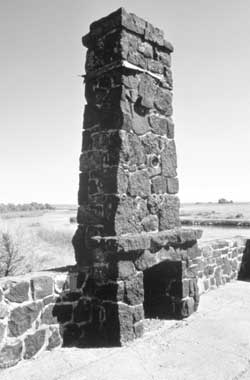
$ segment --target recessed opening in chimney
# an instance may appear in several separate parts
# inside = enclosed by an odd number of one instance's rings
[[[144,271],[144,310],[146,318],[156,318],[165,319],[177,317],[180,306],[182,295],[182,267],[180,261],[174,261],[166,260]]]

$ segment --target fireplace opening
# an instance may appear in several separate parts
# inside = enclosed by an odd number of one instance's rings
[[[165,319],[178,318],[180,311],[182,295],[182,266],[180,261],[174,261],[166,260],[144,271],[144,308],[145,318],[156,318]]]

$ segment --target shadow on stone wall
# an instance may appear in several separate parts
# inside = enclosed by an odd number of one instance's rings
[[[250,240],[249,238],[246,242],[245,248],[243,252],[242,260],[240,268],[238,275],[238,280],[245,281],[250,281]]]
[[[105,298],[116,300],[117,294],[117,287],[110,284],[100,287],[98,287],[88,272],[71,272],[68,276],[68,282],[65,286],[65,290],[60,295],[57,299],[52,313],[60,325],[60,330],[64,347],[72,347],[87,348],[116,346],[120,346],[120,324],[118,319],[119,311],[118,312],[119,305],[111,301],[105,301]],[[103,298],[102,302],[99,297]]]

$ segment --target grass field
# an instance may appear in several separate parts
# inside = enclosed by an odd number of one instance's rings
[[[0,240],[0,277],[6,275],[16,275],[34,271],[75,264],[73,247],[71,241],[77,225],[70,223],[70,217],[75,217],[77,208],[67,207],[45,212],[37,210],[33,212],[27,211],[27,216],[23,211],[20,216],[18,212],[8,213],[7,219],[5,214],[1,215],[0,222],[1,239]]]

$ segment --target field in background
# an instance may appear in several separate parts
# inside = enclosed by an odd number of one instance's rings
[[[0,276],[22,274],[30,271],[34,271],[58,267],[75,264],[73,247],[71,241],[76,228],[76,224],[69,221],[76,218],[77,207],[70,205],[56,205],[54,210],[44,211],[11,212],[7,215],[0,215],[0,232],[2,232],[2,239],[0,239]],[[182,204],[180,212],[181,219],[188,219],[196,221],[200,219],[207,219],[211,220],[218,219],[234,220],[238,221],[243,220],[250,220],[250,203],[217,204],[215,203],[200,203],[198,204]],[[241,236],[250,237],[250,228],[233,227],[201,226],[194,225],[192,228],[203,229],[202,241],[217,239],[231,238],[237,236]],[[9,267],[6,272],[6,261]]]
[[[191,221],[195,224],[189,227],[201,229],[203,230],[202,240],[223,239],[229,239],[236,236],[242,236],[250,238],[250,228],[246,227],[236,226],[237,225],[249,221],[250,223],[250,203],[228,203],[224,204],[212,203],[185,203],[181,205],[180,214],[181,220],[187,220]],[[229,222],[236,224],[233,226],[213,226],[213,221],[220,222],[218,221]],[[196,225],[202,220],[206,220],[210,225],[206,226],[202,225],[202,226]]]
[[[60,205],[53,210],[47,211],[28,212],[19,214],[15,212],[9,213],[7,219],[5,215],[0,215],[0,229],[3,237],[0,242],[0,276],[21,274],[28,272],[75,264],[74,256],[74,252],[71,241],[77,225],[70,223],[70,218],[76,218],[76,206]],[[6,261],[10,269],[6,271]]]

